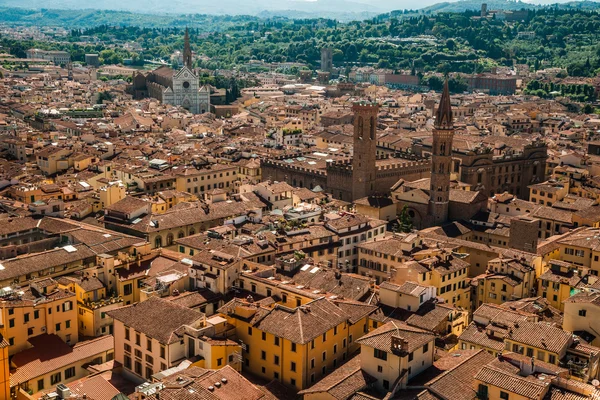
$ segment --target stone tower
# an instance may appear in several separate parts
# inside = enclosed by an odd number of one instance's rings
[[[321,66],[320,70],[324,72],[331,72],[333,68],[333,52],[332,48],[328,47],[323,47],[325,48],[321,48]]]
[[[185,31],[184,42],[184,47],[183,58],[184,66],[188,68],[191,72],[192,68],[192,53],[189,41],[189,33],[187,27]]]
[[[433,132],[430,199],[429,204],[429,216],[431,219],[431,225],[440,225],[448,220],[450,184],[450,176],[452,164],[452,147],[454,131],[453,123],[453,119],[448,86],[448,82],[446,79],[439,107],[436,114],[435,126]]]
[[[357,103],[353,105],[354,119],[353,151],[352,170],[352,201],[374,194],[375,189],[376,173],[376,146],[377,140],[376,136],[377,122],[379,105],[370,103]]]

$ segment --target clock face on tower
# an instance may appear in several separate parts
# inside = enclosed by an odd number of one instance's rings
[[[183,88],[185,89],[189,89],[190,85],[191,84],[187,81],[184,81],[183,84]]]

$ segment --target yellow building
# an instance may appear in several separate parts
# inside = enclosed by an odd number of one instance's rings
[[[50,278],[44,278],[31,283],[28,288],[3,289],[1,308],[2,327],[0,329],[0,333],[9,343],[8,355],[13,355],[30,347],[28,342],[30,338],[43,334],[54,334],[68,344],[75,344],[78,340],[76,300],[75,294],[67,290],[60,289],[57,282]]]
[[[563,328],[565,331],[575,333],[589,340],[589,343],[595,346],[600,346],[600,294],[598,293],[583,291],[572,296],[568,299],[564,301]]]
[[[253,183],[257,183],[262,181],[262,174],[261,169],[260,160],[254,158],[249,160],[242,160],[237,164],[239,164],[239,168],[238,172],[240,180],[246,180]]]
[[[471,290],[468,277],[470,264],[463,259],[443,249],[432,249],[429,251],[422,251],[414,255],[415,260],[402,263],[397,262],[393,264],[394,271],[390,279],[391,282],[401,284],[409,281],[416,282],[422,285],[428,286],[432,286],[436,288],[437,297],[443,298],[447,304],[465,309],[470,309],[470,292]],[[382,260],[385,261],[385,255]]]
[[[569,192],[569,182],[563,182],[549,181],[547,182],[535,184],[528,186],[530,190],[529,197],[531,202],[536,204],[545,205],[550,207],[554,203],[562,200]]]
[[[59,286],[76,294],[77,302],[78,332],[80,336],[87,337],[95,337],[107,334],[112,334],[112,319],[107,315],[107,311],[123,306],[123,302],[121,298],[117,296],[108,297],[105,285],[97,277],[82,274],[58,278]]]
[[[46,147],[35,154],[38,166],[45,176],[53,175],[60,171],[64,171],[73,166],[73,159],[68,156],[72,153],[72,150],[68,148],[63,148],[51,145]]]
[[[538,360],[550,363],[556,365],[565,357],[569,348],[573,342],[573,338],[571,334],[561,329],[544,323],[518,322],[509,331],[504,340],[505,350],[525,355],[529,357],[534,357]]]
[[[48,335],[44,334],[31,339],[33,347],[17,354],[11,358],[11,366],[15,369],[10,378],[11,393],[16,393],[21,389],[31,394],[52,388],[59,384],[63,384],[75,381],[89,375],[88,366],[101,364],[112,360],[114,355],[113,342],[113,337],[109,335],[78,343],[71,347],[64,343],[55,335]]]
[[[435,346],[435,334],[413,327],[401,322],[389,322],[359,339],[358,342],[361,346],[360,357],[362,370],[377,380],[374,383],[375,388],[386,393],[395,388],[406,388],[407,382],[432,366],[434,360]]]
[[[218,164],[213,164],[204,168],[185,168],[177,171],[175,175],[176,179],[175,186],[176,190],[193,194],[201,197],[204,194],[213,189],[224,189],[231,193],[234,189],[234,183],[239,180],[238,167],[234,165]]]
[[[374,307],[359,303],[335,303],[322,297],[297,307],[284,306],[278,304],[255,302],[250,298],[246,300],[234,299],[219,309],[230,325],[235,327],[235,336],[243,345],[243,369],[266,380],[275,379],[298,390],[307,388],[346,361],[352,354],[351,349],[355,341],[368,331],[368,317]]]
[[[474,306],[478,307],[485,303],[502,304],[505,302],[529,297],[535,287],[535,270],[526,263],[514,258],[499,258],[488,261],[488,273],[477,277],[473,280],[473,284],[475,293]]]
[[[587,282],[587,269],[580,266],[557,260],[550,260],[548,264],[550,268],[538,278],[538,294],[547,300],[549,304],[558,309],[564,312],[564,302],[578,290],[586,286],[583,282]]]
[[[101,209],[103,210],[126,197],[126,190],[125,186],[119,181],[115,181],[113,182],[109,182],[108,185],[101,187],[98,191],[99,196],[100,200]]]
[[[10,380],[9,376],[10,374],[9,357],[8,353],[9,343],[0,334],[0,398],[5,399],[10,399]]]
[[[228,364],[239,371],[241,367],[240,358],[241,348],[238,344],[225,339],[232,334],[224,318],[214,316],[208,319],[200,312],[158,297],[152,297],[145,301],[107,312],[114,319],[115,359],[124,366],[124,375],[135,382],[152,379],[155,374],[176,366],[187,360],[189,365],[211,368],[221,368]]]

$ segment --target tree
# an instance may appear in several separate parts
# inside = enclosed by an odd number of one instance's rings
[[[586,103],[582,110],[583,113],[586,114],[590,114],[594,112],[594,107],[590,104],[588,103],[587,105]]]
[[[413,227],[412,219],[409,214],[407,205],[404,205],[398,218],[399,226],[400,231],[403,232],[407,233],[412,231]]]
[[[112,101],[112,95],[107,91],[103,91],[105,92],[99,92],[97,95],[96,104],[103,104],[104,101]]]

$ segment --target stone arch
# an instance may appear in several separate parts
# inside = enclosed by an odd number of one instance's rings
[[[358,116],[357,127],[358,128],[357,130],[358,138],[362,140],[363,136],[364,128],[364,121],[362,116]]]

